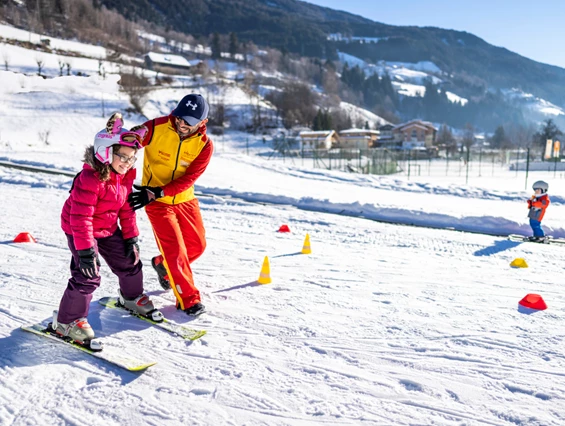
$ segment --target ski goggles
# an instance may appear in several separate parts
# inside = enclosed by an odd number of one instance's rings
[[[141,128],[134,132],[129,131],[120,134],[119,142],[116,142],[120,145],[131,147],[138,149],[142,148],[142,142],[148,130]]]

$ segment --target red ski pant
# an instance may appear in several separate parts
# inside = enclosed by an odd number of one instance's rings
[[[194,283],[193,276],[190,264],[204,252],[206,245],[205,232],[197,198],[177,205],[169,205],[157,201],[147,205],[146,210],[153,229],[157,244],[164,259],[164,265],[167,270],[171,286],[181,309],[186,309],[201,301],[200,294]]]

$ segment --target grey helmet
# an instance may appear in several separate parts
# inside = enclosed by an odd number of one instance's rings
[[[541,190],[543,194],[547,193],[548,189],[548,183],[544,182],[546,181],[536,181],[532,186],[532,187],[534,190],[539,189]]]

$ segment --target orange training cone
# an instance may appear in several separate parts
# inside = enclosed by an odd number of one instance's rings
[[[291,232],[288,226],[289,225],[284,224],[279,228],[278,232],[283,233],[287,233]]]
[[[14,243],[18,243],[29,242],[36,243],[36,241],[35,239],[30,233],[26,232],[22,232],[17,235],[13,241]]]
[[[268,284],[272,282],[270,275],[270,269],[269,260],[267,256],[265,256],[264,260],[258,280],[257,280],[259,284]]]
[[[311,248],[309,234],[306,234],[306,235],[301,253],[304,254],[310,254],[312,253]]]
[[[545,302],[541,296],[537,294],[528,294],[521,300],[520,300],[519,304],[524,307],[539,310],[543,310],[547,309],[547,306]]]

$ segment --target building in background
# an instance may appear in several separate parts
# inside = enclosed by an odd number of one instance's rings
[[[379,130],[361,129],[353,128],[345,130],[339,132],[339,148],[343,148],[345,149],[350,148],[363,149],[363,150],[375,147],[380,134]]]
[[[301,149],[306,150],[313,150],[324,149],[329,150],[337,145],[340,141],[338,134],[333,130],[324,130],[320,131],[303,131],[299,133],[300,140],[301,144]]]
[[[426,148],[430,149],[433,147],[436,138],[437,130],[430,122],[419,120],[411,120],[411,121],[397,125],[392,130],[392,134],[395,141],[401,143],[401,148],[404,149]]]
[[[178,55],[166,54],[153,52],[149,52],[144,56],[144,60],[147,68],[154,71],[158,67],[163,67],[172,68],[178,70],[188,70],[193,66],[187,59],[182,56]]]

